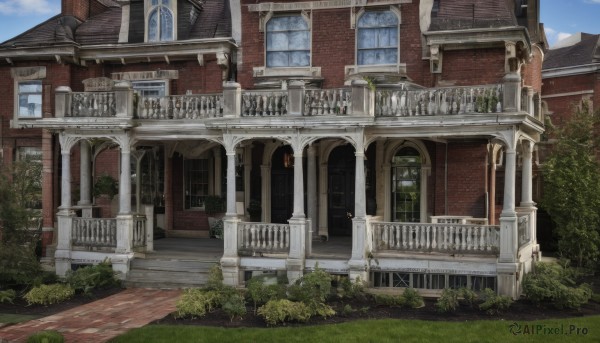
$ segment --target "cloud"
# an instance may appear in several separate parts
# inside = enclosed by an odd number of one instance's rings
[[[590,4],[600,4],[600,0],[584,0],[585,3]]]
[[[569,37],[573,34],[569,33],[563,32],[560,32],[550,27],[546,27],[544,28],[548,42],[551,47],[555,45],[560,41]],[[593,0],[596,1],[600,1],[600,0]]]
[[[0,0],[0,14],[7,15],[17,15],[21,16],[30,15],[35,15],[39,14],[44,15],[48,14],[59,13],[60,9],[55,1],[45,0]]]

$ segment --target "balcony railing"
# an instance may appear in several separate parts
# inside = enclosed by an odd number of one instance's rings
[[[95,247],[116,247],[117,243],[117,224],[116,219],[94,218],[73,218],[72,235],[72,243],[74,246]]]
[[[71,93],[71,102],[70,111],[66,113],[66,116],[73,117],[114,117],[116,113],[115,92],[78,92],[74,93]]]
[[[137,112],[138,118],[143,119],[192,119],[221,117],[223,114],[223,94],[214,94],[212,95],[177,95],[154,98],[150,97],[143,97],[138,101]]]
[[[287,105],[288,103],[288,95],[286,91],[245,91],[242,95],[241,117],[257,117],[280,116],[287,115],[288,111]]]
[[[458,224],[450,223],[443,224],[421,223],[399,223],[391,222],[387,223],[379,222],[373,224],[373,247],[375,251],[437,252],[448,253],[460,252],[461,253],[492,254],[497,252],[499,248],[499,226]]]
[[[350,113],[352,104],[352,98],[350,89],[346,88],[341,88],[337,89],[309,90],[305,90],[304,101],[304,109],[303,114],[306,116],[330,116],[345,115]]]
[[[290,226],[286,224],[255,223],[253,222],[243,222],[238,224],[239,240],[239,251],[254,255],[265,253],[288,253],[290,246]]]

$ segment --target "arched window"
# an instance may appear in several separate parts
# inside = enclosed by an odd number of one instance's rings
[[[364,13],[359,19],[357,26],[357,65],[375,65],[398,64],[399,29],[399,21],[397,15],[390,11],[372,11]]]
[[[174,18],[172,8],[173,5],[171,0],[151,0],[150,6],[147,12],[147,42],[168,41],[172,41],[174,38]]]
[[[276,16],[272,18],[267,22],[266,29],[266,67],[304,67],[310,65],[310,30],[308,24],[301,14],[296,15]]]
[[[422,160],[418,151],[411,147],[403,147],[394,156],[392,160],[392,220],[398,222],[420,222],[421,218],[421,170]]]

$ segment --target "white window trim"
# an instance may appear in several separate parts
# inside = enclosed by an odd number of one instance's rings
[[[133,80],[131,81],[132,85],[132,89],[135,83],[156,83],[161,82],[165,84],[165,95],[163,96],[170,96],[170,83],[168,79],[146,79],[142,80]]]
[[[148,37],[149,29],[148,25],[149,15],[152,10],[156,7],[151,4],[151,0],[146,0],[144,4],[144,25],[145,29],[144,34],[144,41],[149,43]],[[178,23],[177,16],[178,18],[177,7],[177,0],[171,0],[171,8],[169,8],[173,15],[173,41],[177,40]],[[159,40],[155,42],[150,43],[171,42],[169,41],[163,41]],[[162,0],[159,0],[159,6],[161,6],[160,1]],[[159,33],[160,36],[160,30]]]
[[[27,122],[29,122],[43,119],[44,89],[43,79],[46,79],[46,66],[40,66],[38,67],[19,67],[11,69],[11,75],[14,81],[13,83],[14,87],[13,96],[13,118],[10,122],[10,128],[21,128],[25,127]],[[19,82],[38,81],[42,82],[42,90],[41,94],[42,98],[42,114],[38,117],[20,117],[19,112]]]
[[[210,191],[211,179],[212,181],[211,164],[212,166],[211,159],[204,153],[197,157],[184,157],[182,161],[183,161],[183,171],[182,175],[183,185],[183,211],[204,211],[206,207],[205,201],[202,206],[195,206],[186,207],[186,201],[188,196],[185,192],[188,190],[188,186],[185,182],[189,179],[186,178],[188,172],[186,164],[187,160],[207,160],[207,186],[208,184],[207,194],[204,195],[205,199],[212,193]]]

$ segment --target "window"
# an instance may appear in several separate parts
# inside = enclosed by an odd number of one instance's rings
[[[42,80],[34,80],[32,81],[24,81],[18,82],[18,118],[42,118]]]
[[[374,11],[365,13],[358,19],[357,46],[357,65],[375,65],[398,64],[398,59],[399,32],[398,27],[399,21],[397,16],[391,11]]]
[[[393,164],[392,171],[392,208],[393,220],[397,222],[420,222],[421,184],[421,158],[419,152],[413,148],[406,147],[399,150],[393,158],[392,163]]]
[[[147,12],[147,42],[170,41],[174,40],[174,15],[172,10],[173,5],[171,0],[151,0],[149,8]]]
[[[168,94],[167,83],[166,81],[133,81],[132,86],[133,90],[141,97],[150,97],[154,98],[166,96]]]
[[[184,179],[185,209],[197,209],[204,208],[205,197],[209,195],[208,181],[209,179],[209,171],[208,173],[209,166],[208,159],[186,159],[184,162],[184,168],[185,172]]]
[[[292,15],[288,16],[277,16],[272,18],[267,22],[266,29],[266,67],[305,67],[310,65],[310,31],[307,21],[300,15]]]

